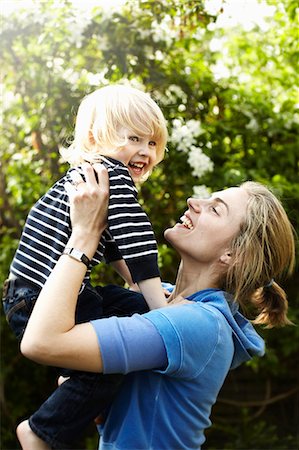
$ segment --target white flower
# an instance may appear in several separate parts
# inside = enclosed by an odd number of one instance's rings
[[[246,128],[253,131],[254,132],[258,132],[259,130],[259,125],[257,120],[255,119],[257,118],[251,117],[250,123],[246,124]]]
[[[205,130],[201,126],[201,122],[196,120],[192,120],[188,121],[183,125],[182,119],[174,119],[172,123],[173,127],[172,132],[170,138],[171,142],[173,142],[177,149],[184,152],[189,152],[191,146],[196,143],[196,138],[200,135],[205,133]]]
[[[227,38],[226,37],[223,37],[219,38],[215,38],[211,39],[209,46],[210,50],[213,52],[218,52],[222,50],[223,46],[223,42],[226,42],[227,40]]]
[[[204,185],[198,185],[193,187],[193,193],[195,198],[206,199],[210,197],[211,193],[210,194],[210,189],[208,188]]]
[[[188,154],[188,162],[192,169],[192,175],[193,175],[199,178],[203,176],[205,173],[213,171],[214,165],[210,158],[202,152],[201,148],[192,145]]]
[[[168,47],[169,46],[173,45],[173,41],[177,39],[177,33],[171,23],[171,19],[170,17],[166,15],[164,19],[164,20],[159,23],[156,20],[152,21],[151,27],[153,40],[155,42],[164,41]]]
[[[81,73],[72,69],[73,68],[71,68],[64,70],[62,73],[62,78],[69,83],[69,85],[75,89],[75,87],[78,82],[78,81],[83,74],[83,70]],[[86,70],[84,73],[85,74]]]
[[[86,78],[88,82],[91,86],[97,86],[105,84],[106,85],[108,84],[108,80],[105,77],[109,69],[105,68],[100,72],[96,73],[87,72],[86,74]]]
[[[172,131],[170,139],[178,151],[182,151],[188,155],[188,162],[192,169],[192,175],[201,178],[205,173],[213,171],[214,165],[211,159],[205,154],[203,152],[201,148],[196,146],[198,136],[202,135],[206,131],[202,128],[200,120],[193,120],[187,121],[183,126],[183,121],[180,119],[174,119],[172,122]],[[209,141],[206,145],[207,149],[213,147]]]
[[[217,63],[212,65],[211,64],[211,69],[214,76],[214,78],[216,81],[221,79],[224,78],[229,78],[231,74],[230,75],[230,71],[226,64],[222,61],[217,61]]]

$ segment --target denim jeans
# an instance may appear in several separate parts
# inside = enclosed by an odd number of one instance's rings
[[[6,280],[3,290],[3,308],[7,321],[18,340],[21,340],[31,313],[40,290],[38,287],[24,280],[18,279]]]
[[[63,375],[71,377],[55,390],[52,394],[29,419],[29,423],[35,434],[55,449],[69,449],[79,440],[85,429],[98,415],[109,408],[123,380],[123,374],[108,375],[63,369]],[[103,287],[94,287],[87,285],[79,296],[76,311],[76,324],[104,317],[116,316],[127,316],[148,311],[148,307],[141,294],[130,291],[117,286],[110,285]],[[30,286],[25,284],[17,288],[12,298],[8,296],[3,300],[4,310],[11,326],[18,338],[22,336],[39,291],[34,291]]]

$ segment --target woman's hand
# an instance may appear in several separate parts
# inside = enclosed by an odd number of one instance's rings
[[[100,237],[107,225],[107,212],[109,193],[109,182],[107,170],[102,164],[96,164],[92,166],[85,162],[82,167],[86,181],[84,181],[80,174],[74,171],[72,174],[73,183],[65,183],[65,189],[69,195],[70,207],[70,215],[72,226],[72,235],[69,244],[75,247],[84,248],[89,257],[92,258],[97,248]],[[96,171],[99,181],[96,180],[95,172]]]

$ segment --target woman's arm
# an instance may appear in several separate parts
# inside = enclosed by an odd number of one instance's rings
[[[102,360],[96,335],[91,324],[85,324],[75,325],[75,312],[78,294],[86,271],[86,265],[66,255],[62,255],[56,265],[44,286],[39,296],[29,321],[21,343],[21,350],[24,355],[40,363],[78,369],[100,372],[102,371]],[[93,257],[101,235],[106,226],[107,208],[109,191],[108,174],[102,165],[91,166],[84,164],[84,172],[86,179],[86,183],[82,183],[76,188],[70,184],[66,187],[70,198],[71,210],[71,217],[73,228],[67,247],[74,247],[86,254],[89,259]],[[97,171],[100,185],[97,183],[93,168]]]

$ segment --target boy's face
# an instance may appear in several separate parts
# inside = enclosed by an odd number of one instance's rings
[[[128,140],[127,144],[118,149],[113,156],[127,166],[134,182],[139,182],[145,174],[152,170],[157,160],[157,144],[150,135],[137,136],[133,131],[125,128],[122,128],[120,133],[121,137]]]

